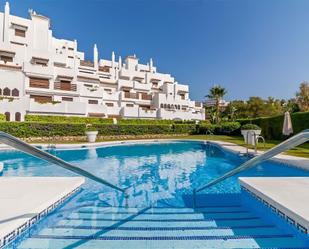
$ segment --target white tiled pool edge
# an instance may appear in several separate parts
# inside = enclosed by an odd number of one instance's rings
[[[287,222],[294,226],[303,233],[309,234],[309,209],[307,209],[307,203],[309,200],[309,177],[240,177],[239,180],[242,189],[258,200]]]
[[[46,191],[46,195],[48,195],[48,202],[44,198],[41,200],[37,200],[38,205],[31,207],[31,210],[27,209],[23,210],[17,206],[8,206],[3,208],[11,208],[10,212],[14,213],[15,217],[23,217],[21,218],[16,218],[16,222],[7,226],[2,224],[0,238],[0,249],[7,245],[28,229],[34,224],[39,221],[59,206],[80,189],[80,186],[86,181],[81,177],[3,177],[1,180],[5,181],[1,183],[2,187],[0,193],[0,199],[4,200],[6,199],[11,200],[18,197],[13,194],[10,198],[10,193],[2,193],[5,191],[9,192],[10,188],[13,183],[18,188],[21,181],[26,181],[29,186],[33,190],[37,181],[47,181],[46,188],[52,188],[57,186],[59,190],[53,190],[53,196],[49,196],[50,192]],[[44,186],[40,185],[36,186],[40,192],[44,194]],[[38,199],[40,196],[32,192],[34,198]],[[19,190],[20,192],[27,191],[24,185],[23,188]],[[4,188],[6,184],[9,188]],[[14,212],[14,207],[18,211]],[[5,218],[2,223],[6,223]],[[9,220],[12,218],[8,217],[6,218]],[[27,201],[31,203],[31,200]],[[30,214],[32,216],[26,216]]]

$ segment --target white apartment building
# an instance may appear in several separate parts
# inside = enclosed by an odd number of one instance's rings
[[[116,61],[115,52],[111,56],[111,60],[100,59],[96,44],[93,50],[93,61],[85,61],[85,56],[83,52],[78,51],[77,40],[73,41],[55,38],[50,27],[50,19],[29,10],[30,19],[10,15],[9,3],[5,3],[4,13],[0,12],[0,112],[6,115],[7,120],[14,121],[23,121],[25,114],[103,117],[158,119],[203,120],[205,116],[202,104],[189,99],[189,85],[180,84],[169,74],[159,73],[153,63],[152,58],[146,65],[140,64],[138,59],[135,55],[126,57],[123,62],[120,56]]]

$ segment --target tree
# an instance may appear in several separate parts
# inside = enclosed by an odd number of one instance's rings
[[[207,97],[207,98],[215,100],[215,107],[216,113],[215,122],[218,123],[220,122],[220,111],[221,113],[220,106],[220,100],[222,100],[222,99],[227,92],[226,89],[218,85],[213,87],[209,90],[209,94],[205,96]]]
[[[296,93],[296,100],[299,107],[301,111],[309,111],[309,83],[307,82],[302,82],[299,88],[299,92]]]

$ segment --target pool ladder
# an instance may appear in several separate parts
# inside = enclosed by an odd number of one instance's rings
[[[123,193],[125,198],[125,206],[128,207],[128,200],[129,196],[127,192],[128,188],[121,188],[97,176],[96,176],[89,172],[59,158],[39,148],[33,146],[11,135],[4,132],[0,131],[0,142],[26,153],[51,163],[59,166],[80,175],[97,182],[105,186],[107,186],[115,190],[119,191]]]
[[[258,164],[259,164],[279,154],[297,146],[309,141],[309,129],[307,129],[297,134],[286,140],[274,147],[268,150],[262,154],[255,157],[247,161],[236,168],[232,170],[202,186],[198,188],[193,189],[193,207],[196,207],[196,194],[201,191],[211,187],[221,182],[226,179],[231,177],[245,170],[252,168]]]
[[[257,146],[260,139],[261,139],[263,143],[263,147],[265,150],[265,140],[263,136],[259,135],[257,135],[255,131],[248,131],[246,135],[246,155],[249,156],[249,142],[248,144],[249,139],[249,135],[253,135],[254,139],[254,153],[257,154]]]

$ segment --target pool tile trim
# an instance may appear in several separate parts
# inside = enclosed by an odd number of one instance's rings
[[[40,212],[40,213],[28,220],[20,226],[11,232],[0,238],[0,249],[3,248],[8,245],[20,236],[27,230],[31,228],[34,224],[40,221],[50,213],[60,206],[62,204],[80,190],[80,186],[68,193],[51,205],[45,209]]]
[[[302,233],[307,234],[309,234],[309,229],[307,228],[303,225],[297,222],[292,218],[287,215],[284,211],[277,207],[275,207],[267,202],[267,201],[250,190],[242,185],[241,186],[242,191],[246,191],[248,193],[253,197],[259,201],[264,205],[269,208],[272,212],[276,214],[281,218],[283,219],[288,223],[292,225]]]

